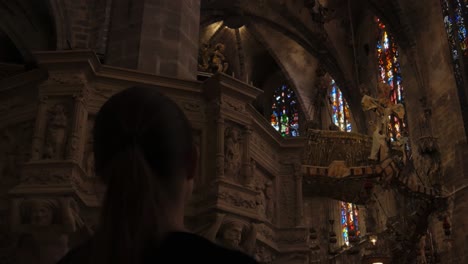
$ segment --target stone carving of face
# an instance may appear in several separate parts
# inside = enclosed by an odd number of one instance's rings
[[[239,247],[240,242],[242,237],[243,225],[239,223],[230,223],[225,229],[222,235],[223,242],[228,246],[235,248]]]
[[[41,226],[47,226],[52,224],[53,217],[53,213],[52,209],[49,204],[48,204],[44,201],[33,201],[31,205],[31,224]]]

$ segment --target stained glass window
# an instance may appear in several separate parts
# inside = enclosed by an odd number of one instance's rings
[[[332,78],[330,85],[331,85],[330,98],[330,103],[333,111],[332,116],[332,120],[335,125],[339,127],[341,131],[351,132],[350,112],[348,105],[345,100],[339,88],[334,80]]]
[[[455,76],[458,86],[462,87],[463,83],[461,67],[460,63],[463,56],[464,57],[468,57],[468,38],[465,19],[464,16],[464,10],[468,9],[468,1],[465,0],[463,4],[460,0],[441,0],[443,15],[444,23],[448,38],[451,51],[452,58],[454,66]]]
[[[348,247],[351,239],[355,238],[359,238],[360,234],[359,227],[359,212],[357,206],[351,203],[344,202],[340,202],[341,208],[341,221],[342,235],[345,243]]]
[[[378,78],[380,82],[388,85],[389,89],[388,97],[390,102],[394,104],[405,104],[404,91],[402,84],[402,79],[399,58],[399,50],[394,38],[390,35],[385,26],[377,17],[376,20],[378,27],[378,36],[376,48],[377,49],[378,67]],[[406,120],[398,118],[397,116],[392,114],[390,117],[389,128],[389,134],[391,141],[395,141],[401,137],[402,135],[407,133],[407,124]]]
[[[280,132],[283,137],[289,136],[294,137],[299,136],[299,116],[297,99],[295,94],[293,90],[285,85],[283,85],[274,91],[273,98],[271,120],[271,124],[276,130]]]

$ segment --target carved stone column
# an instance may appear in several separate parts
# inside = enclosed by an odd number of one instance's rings
[[[253,179],[252,166],[251,162],[250,147],[252,131],[252,127],[248,126],[243,130],[243,158],[242,163],[243,173],[242,173],[244,177],[244,184],[248,187],[252,187]]]
[[[302,181],[303,177],[302,172],[302,167],[300,163],[295,163],[294,166],[294,174],[296,182],[296,225],[299,226],[303,226],[304,224],[303,204],[302,187]]]
[[[82,150],[83,146],[82,142],[81,142],[83,138],[84,128],[83,124],[87,123],[87,114],[85,106],[85,96],[82,94],[76,94],[73,96],[74,100],[74,104],[73,121],[71,133],[66,158],[77,161],[81,161],[83,157],[83,152]]]
[[[224,119],[222,116],[218,116],[216,120],[217,134],[217,138],[216,169],[216,179],[224,179],[224,138],[225,124]]]
[[[31,156],[31,160],[37,160],[41,159],[42,151],[44,143],[44,139],[46,127],[47,111],[47,96],[41,96],[39,100],[38,111],[36,117],[35,128],[33,138]]]

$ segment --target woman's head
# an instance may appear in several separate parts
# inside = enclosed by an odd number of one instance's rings
[[[119,177],[119,175],[109,175],[105,173],[112,165],[116,157],[134,147],[138,148],[153,172],[155,177],[164,182],[170,182],[184,171],[191,174],[191,166],[193,162],[193,142],[191,125],[183,112],[176,103],[153,88],[143,87],[132,87],[114,95],[103,105],[96,117],[94,129],[94,149],[96,174],[106,182],[112,180],[107,177]]]
[[[138,248],[138,244],[154,237],[173,227],[167,226],[178,221],[183,222],[184,203],[190,195],[198,157],[193,144],[192,129],[188,120],[176,103],[153,88],[141,87],[132,87],[114,95],[103,105],[96,117],[94,129],[94,154],[96,175],[103,181],[107,188],[103,206],[103,210],[100,228],[103,237],[115,244],[109,251],[122,250],[127,247]],[[124,256],[120,256],[121,260],[136,261],[135,256],[139,252],[131,252]]]

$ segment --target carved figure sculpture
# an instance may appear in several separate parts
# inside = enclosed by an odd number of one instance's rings
[[[382,131],[380,126],[377,126],[377,127],[374,131],[372,138],[372,144],[371,153],[369,157],[370,160],[382,160],[386,158],[388,154],[387,137]]]
[[[266,215],[266,204],[265,189],[263,186],[263,184],[259,186],[258,185],[256,189],[257,193],[256,200],[257,210],[259,214],[261,217],[265,217]]]
[[[29,224],[35,226],[48,226],[52,224],[57,221],[54,217],[58,208],[58,202],[52,199],[33,199],[24,201],[21,205],[21,224]]]
[[[211,67],[213,72],[215,73],[217,72],[221,72],[225,73],[227,70],[229,65],[225,57],[224,53],[225,49],[225,45],[220,43],[219,43],[215,45],[214,53],[212,59],[212,63]]]
[[[258,246],[256,249],[255,256],[255,260],[259,263],[267,264],[271,263],[275,260],[275,256],[270,252],[267,250],[265,246]]]
[[[216,242],[221,245],[228,248],[241,251],[249,255],[253,256],[255,252],[256,238],[257,231],[256,227],[253,223],[249,226],[246,225],[239,220],[226,218],[226,214],[217,214],[214,224],[206,231],[204,235],[206,238]]]
[[[61,158],[64,153],[65,149],[66,136],[66,132],[68,124],[68,119],[65,114],[65,110],[63,105],[57,103],[50,113],[50,117],[47,134],[44,158],[51,159],[57,159]]]
[[[379,98],[373,98],[367,95],[364,95],[361,102],[362,107],[364,111],[374,110],[378,115],[380,122],[376,124],[376,127],[373,134],[372,147],[371,154],[369,158],[371,160],[381,160],[385,159],[388,155],[388,149],[387,142],[389,137],[388,132],[389,116],[392,114],[396,115],[399,118],[404,118],[405,114],[404,106],[401,104],[394,104],[390,102],[388,98],[389,90],[389,86],[385,84],[379,83]],[[377,155],[380,154],[380,157]]]
[[[71,234],[76,233],[77,230],[83,231],[84,223],[78,213],[78,207],[76,203],[73,199],[66,197],[56,199],[41,198],[21,199],[15,198],[12,205],[11,218],[12,231],[28,235],[33,240],[38,248],[40,258],[34,263],[56,263],[69,249],[69,239]],[[26,252],[31,252],[31,246],[22,249]],[[91,233],[87,231],[85,239],[89,239]]]
[[[273,220],[274,216],[275,207],[274,196],[274,189],[273,184],[271,180],[270,180],[268,181],[267,181],[265,189],[266,203],[266,217],[271,221]]]
[[[209,69],[210,63],[210,58],[212,54],[210,47],[210,45],[203,43],[204,44],[200,44],[201,49],[200,47],[198,58],[198,66],[199,70],[203,71],[207,71]]]
[[[241,163],[240,142],[239,135],[237,130],[233,128],[227,128],[225,132],[225,170],[224,172],[227,177],[233,180],[237,181],[239,176],[240,169]]]

